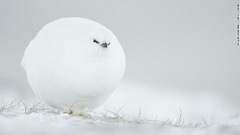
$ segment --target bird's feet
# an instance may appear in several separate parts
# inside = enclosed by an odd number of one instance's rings
[[[86,110],[88,109],[84,109],[80,108],[82,109],[77,108],[79,109],[74,108],[70,108],[64,113],[68,113],[70,115],[82,117],[87,119],[91,119],[93,117],[91,116],[89,111]]]

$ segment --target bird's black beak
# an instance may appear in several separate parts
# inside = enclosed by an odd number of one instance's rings
[[[106,48],[111,44],[109,43],[104,43],[100,44],[102,47]]]

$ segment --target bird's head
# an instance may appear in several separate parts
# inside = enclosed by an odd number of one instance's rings
[[[113,43],[113,36],[112,36],[113,34],[107,29],[101,26],[100,26],[92,30],[91,31],[91,38],[93,45],[97,45],[103,48],[108,48],[111,44],[112,41]]]
[[[99,40],[95,39],[93,39],[93,43],[97,44],[105,48],[107,48],[110,44],[110,42],[105,42],[107,41],[100,42]]]

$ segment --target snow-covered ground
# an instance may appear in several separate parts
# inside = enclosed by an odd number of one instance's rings
[[[39,113],[35,113],[28,115],[23,115],[13,118],[1,118],[0,124],[1,128],[0,135],[18,135],[22,134],[24,135],[41,134],[45,134],[49,135],[58,134],[62,135],[69,134],[100,134],[151,134],[159,134],[174,135],[178,134],[182,135],[191,134],[209,134],[213,135],[224,134],[239,134],[238,128],[231,126],[225,126],[220,124],[214,125],[210,127],[205,128],[197,127],[178,127],[171,125],[166,124],[148,123],[139,123],[117,122],[105,122],[97,120],[91,120],[70,116],[66,114],[54,115],[46,115]]]
[[[39,134],[58,134],[62,135],[69,134],[151,134],[184,134],[195,134],[199,135],[206,134],[217,134],[240,134],[240,118],[237,109],[229,102],[219,95],[216,95],[208,93],[188,93],[172,91],[164,88],[159,88],[135,82],[124,82],[102,106],[91,112],[86,113],[90,115],[82,116],[74,116],[60,112],[47,106],[42,102],[35,100],[26,100],[14,97],[2,99],[0,106],[0,135],[18,135],[22,134],[26,135]]]

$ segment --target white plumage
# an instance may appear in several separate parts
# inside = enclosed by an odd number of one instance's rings
[[[123,49],[115,36],[109,29],[97,23],[87,19],[79,18],[64,18],[52,22],[43,27],[36,36],[30,43],[26,50],[21,65],[25,69],[29,83],[36,94],[45,101],[49,105],[68,112],[76,112],[84,109],[91,110],[97,107],[106,100],[121,81],[125,70],[125,57]]]

